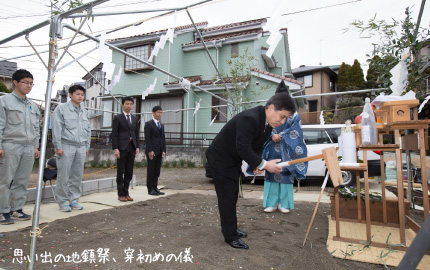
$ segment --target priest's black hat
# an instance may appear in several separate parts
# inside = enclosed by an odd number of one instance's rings
[[[277,88],[275,92],[275,94],[283,92],[285,92],[289,93],[288,88],[289,90],[288,85],[287,87],[282,79],[281,81]]]

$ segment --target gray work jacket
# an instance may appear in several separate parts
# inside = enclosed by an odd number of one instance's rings
[[[88,112],[81,105],[79,109],[70,101],[69,102],[58,105],[53,114],[52,119],[52,132],[53,142],[55,149],[63,149],[63,144],[73,145],[78,146],[85,146],[88,151],[90,147],[91,135],[91,130],[88,117]]]
[[[26,98],[24,99],[14,92],[0,97],[0,149],[3,149],[2,144],[6,142],[24,144],[30,144],[34,145],[34,148],[39,148],[40,131],[39,124],[39,117],[40,113],[38,108],[35,103]]]

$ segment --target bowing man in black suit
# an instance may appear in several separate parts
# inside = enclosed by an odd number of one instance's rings
[[[130,114],[134,104],[133,98],[129,97],[124,97],[122,103],[123,113],[115,116],[113,120],[112,135],[112,147],[114,151],[114,154],[117,159],[117,179],[118,199],[124,202],[133,200],[129,195],[129,185],[133,175],[133,169],[135,156],[139,154],[139,127],[137,117]]]
[[[166,194],[158,189],[158,179],[160,175],[160,170],[163,157],[165,159],[166,147],[164,125],[160,123],[160,121],[162,114],[162,108],[159,106],[154,106],[152,110],[153,118],[152,120],[146,122],[144,127],[144,131],[146,147],[145,153],[148,161],[147,176],[147,184],[148,194],[156,196]]]
[[[237,226],[236,203],[237,203],[242,160],[244,160],[254,169],[254,173],[259,174],[263,169],[273,173],[280,173],[282,168],[275,164],[281,160],[275,160],[265,161],[261,156],[264,143],[269,139],[272,129],[281,125],[296,111],[293,99],[285,92],[274,95],[270,98],[265,106],[259,106],[242,112],[234,117],[222,128],[213,141],[206,152],[209,168],[213,176],[215,188],[218,199],[218,206],[220,214],[221,226],[223,235],[226,242],[235,248],[241,248],[248,249],[248,245],[241,239],[248,235],[244,232],[239,230]]]

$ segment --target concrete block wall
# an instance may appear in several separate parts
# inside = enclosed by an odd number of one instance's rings
[[[103,192],[115,191],[117,186],[116,181],[116,177],[112,177],[110,178],[105,178],[93,180],[85,181],[81,183],[82,196],[84,196],[92,193]],[[51,187],[50,183],[46,182],[45,188],[42,188],[42,201],[47,200],[52,201],[54,198]],[[27,203],[34,203],[36,200],[37,188],[29,188],[27,196]],[[136,184],[136,177],[134,174],[131,182],[129,187],[133,188]],[[52,187],[55,193],[56,191],[56,185],[53,185]]]

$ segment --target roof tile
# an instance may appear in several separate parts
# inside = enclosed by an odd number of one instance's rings
[[[289,78],[272,73],[266,71],[253,67],[251,67],[251,71],[254,71],[263,74],[267,75],[287,81],[301,85],[303,84],[302,82]]]

